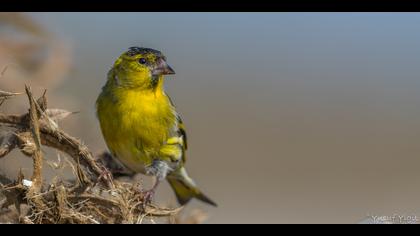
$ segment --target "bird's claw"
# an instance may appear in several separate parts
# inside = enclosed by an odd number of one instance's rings
[[[145,207],[153,201],[155,193],[155,189],[153,189],[143,192],[143,209],[145,209]]]
[[[104,166],[102,166],[102,170],[101,174],[98,177],[94,185],[95,186],[100,182],[103,180],[103,181],[109,185],[113,186],[113,174]]]

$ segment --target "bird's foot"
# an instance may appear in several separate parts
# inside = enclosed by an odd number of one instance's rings
[[[156,190],[160,182],[160,180],[156,180],[156,181],[152,188],[149,190],[142,192],[143,194],[143,209],[146,209],[146,206],[152,202],[154,198]]]
[[[148,204],[152,203],[153,200],[155,195],[155,189],[153,189],[143,192],[143,209],[145,209],[145,208]]]
[[[104,181],[108,186],[109,187],[113,187],[113,175],[105,166],[101,166],[102,170],[102,171],[98,177],[95,183],[94,182],[94,187],[100,183],[98,182]]]

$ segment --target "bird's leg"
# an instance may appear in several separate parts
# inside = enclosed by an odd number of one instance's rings
[[[159,154],[159,159],[155,159],[150,166],[146,168],[146,175],[156,176],[156,180],[153,186],[150,190],[144,192],[144,204],[149,203],[152,201],[157,188],[160,182],[165,179],[168,173],[174,171],[177,167],[182,157],[182,147],[179,145],[182,145],[182,139],[178,137],[175,137],[168,139],[167,143],[160,149]]]
[[[162,180],[156,179],[154,184],[152,188],[144,192],[143,193],[143,206],[147,205],[147,204],[152,202],[153,199],[157,188],[161,181]]]
[[[109,185],[110,186],[107,186],[112,188],[114,186],[113,183],[113,175],[105,166],[101,165],[101,172],[93,186],[94,187],[98,184],[100,183],[103,179],[105,183]]]
[[[112,177],[120,177],[124,176],[128,177],[132,177],[136,174],[127,168],[112,154],[108,152],[105,152],[101,154],[99,160],[98,158],[98,163],[102,164],[104,169],[108,169],[107,170],[108,173],[102,173],[101,177],[105,175]]]
[[[183,142],[182,138],[178,137],[173,137],[168,139],[165,145],[163,145],[159,151],[159,157],[153,160],[152,164],[146,168],[146,174],[152,176],[156,176],[156,181],[151,189],[143,192],[143,203],[145,204],[150,203],[153,199],[157,188],[160,182],[165,179],[169,172],[176,170],[182,158],[183,151],[182,148]]]
[[[151,202],[153,199],[157,188],[160,182],[165,179],[168,173],[172,170],[166,162],[162,160],[154,159],[156,160],[153,160],[152,164],[146,168],[146,174],[148,175],[155,176],[156,180],[153,186],[150,190],[143,192],[144,195],[143,200],[144,205]]]

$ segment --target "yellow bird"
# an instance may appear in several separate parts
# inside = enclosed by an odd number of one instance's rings
[[[175,74],[174,70],[167,64],[165,56],[159,51],[150,48],[132,47],[127,51],[123,53],[116,61],[108,74],[106,83],[96,102],[96,110],[103,136],[111,153],[128,169],[133,173],[141,173],[157,177],[156,181],[152,188],[146,192],[146,200],[151,200],[159,183],[166,178],[169,182],[177,197],[179,204],[184,205],[194,197],[216,207],[216,203],[211,200],[200,191],[194,182],[188,175],[185,169],[185,151],[187,147],[187,139],[184,125],[169,97],[164,90],[164,75]]]

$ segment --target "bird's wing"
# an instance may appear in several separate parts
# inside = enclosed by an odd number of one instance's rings
[[[179,128],[178,132],[181,136],[182,134],[183,140],[184,148],[186,151],[188,147],[187,142],[187,136],[185,126],[181,118],[178,113],[177,118],[178,126],[178,130]]]
[[[177,132],[179,136],[182,136],[183,142],[183,146],[182,144],[183,151],[182,160],[185,164],[186,160],[185,150],[188,148],[187,139],[186,129],[181,117],[178,113],[176,113],[176,117],[177,127],[178,128]],[[171,105],[175,108],[175,106],[172,100],[169,95],[166,94]]]

